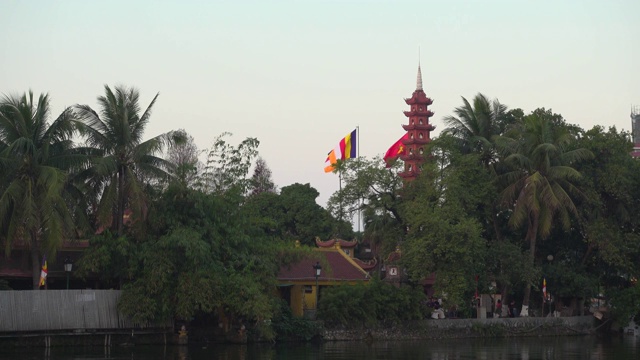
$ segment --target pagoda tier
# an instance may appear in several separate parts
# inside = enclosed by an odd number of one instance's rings
[[[431,117],[435,114],[431,111],[426,109],[426,103],[425,105],[425,110],[409,111],[405,111],[403,112],[405,116],[410,117]]]
[[[399,156],[400,159],[406,162],[406,161],[417,160],[421,160],[423,159],[423,155],[419,154],[411,153],[413,154],[403,154]]]
[[[399,176],[405,180],[408,181],[410,181],[414,179],[418,176],[418,172],[411,170],[406,170],[408,171],[403,171],[398,173],[398,177]]]
[[[428,132],[435,130],[435,126],[430,124],[421,124],[415,125],[417,124],[413,124],[409,125],[402,125],[403,129],[407,131],[413,130],[424,131],[430,131]]]
[[[421,91],[416,91],[413,93],[411,98],[405,99],[406,104],[410,105],[419,104],[430,105],[434,102],[433,101],[432,99],[426,96],[426,95],[422,89],[418,89]]]
[[[412,145],[423,145],[427,144],[432,140],[429,138],[417,138],[413,137],[415,138],[403,139],[402,142],[408,150],[409,149],[413,148]]]

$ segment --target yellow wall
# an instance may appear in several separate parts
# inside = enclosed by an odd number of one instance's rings
[[[303,305],[303,290],[304,292],[303,286],[299,285],[293,285],[291,291],[291,309],[294,316],[302,317],[304,312]]]

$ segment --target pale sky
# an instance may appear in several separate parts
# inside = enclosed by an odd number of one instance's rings
[[[66,107],[80,102],[98,109],[96,97],[103,94],[103,84],[133,86],[140,89],[143,109],[160,92],[145,137],[182,128],[194,137],[200,149],[210,148],[215,137],[225,131],[232,132],[235,145],[248,136],[260,139],[259,152],[273,172],[274,181],[280,187],[296,183],[309,183],[321,193],[317,203],[324,206],[330,195],[338,189],[338,176],[323,173],[325,154],[358,125],[360,129],[360,154],[367,157],[383,154],[403,133],[405,99],[415,90],[419,47],[424,89],[434,101],[432,123],[436,126],[435,137],[445,127],[441,120],[461,104],[461,96],[471,99],[478,91],[513,108],[522,108],[526,113],[539,107],[550,108],[586,130],[597,124],[630,130],[630,106],[640,104],[640,0],[581,1],[565,0],[510,1],[349,1],[14,1],[0,0],[0,93],[47,92],[51,97],[55,117]]]

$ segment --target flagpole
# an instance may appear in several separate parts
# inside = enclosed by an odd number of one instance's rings
[[[360,156],[360,134],[359,125],[356,126],[357,132],[356,130],[357,138],[357,156]],[[361,229],[360,230],[361,222],[361,214],[362,200],[360,197],[359,202],[360,202],[358,210],[358,233],[360,233]]]
[[[338,168],[339,180],[339,186],[340,202],[340,206],[339,217],[340,223],[343,219],[343,200],[342,189],[342,185],[341,168]]]

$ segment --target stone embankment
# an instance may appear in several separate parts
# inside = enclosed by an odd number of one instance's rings
[[[494,337],[541,336],[560,336],[593,334],[600,322],[592,316],[580,316],[576,317],[540,318],[531,317],[511,318],[473,319],[434,319],[418,321],[406,322],[392,326],[377,326],[373,327],[359,326],[325,329],[323,336],[324,341],[382,340],[442,339],[449,338]]]

